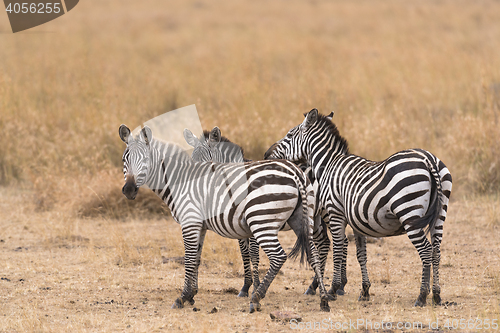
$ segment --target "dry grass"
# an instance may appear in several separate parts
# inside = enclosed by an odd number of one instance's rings
[[[369,264],[374,300],[364,305],[356,301],[360,280],[358,266],[350,247],[348,294],[332,305],[332,320],[367,318],[374,320],[417,321],[499,317],[500,282],[498,248],[500,168],[500,3],[496,1],[422,1],[411,3],[394,0],[372,1],[278,1],[267,3],[240,1],[82,1],[66,16],[21,34],[0,33],[0,191],[2,218],[0,227],[0,301],[0,331],[184,331],[286,331],[288,326],[271,322],[268,313],[274,309],[298,311],[306,321],[328,318],[317,311],[318,299],[301,296],[312,274],[288,262],[264,301],[264,313],[248,315],[248,301],[223,293],[228,287],[240,288],[242,269],[236,242],[207,234],[197,305],[201,311],[169,309],[183,283],[183,267],[174,261],[164,264],[163,259],[183,256],[179,227],[170,220],[164,221],[165,209],[154,195],[142,189],[136,201],[128,202],[122,195],[121,155],[124,147],[116,132],[122,122],[132,128],[151,118],[181,106],[196,104],[204,129],[219,125],[225,135],[243,146],[249,158],[258,159],[269,146],[302,120],[302,113],[316,107],[325,113],[335,109],[335,122],[355,153],[377,161],[403,148],[418,147],[432,151],[447,164],[455,180],[443,248],[442,286],[444,299],[459,304],[445,308],[413,309],[420,276],[420,263],[416,252],[404,236],[369,245]],[[6,16],[0,20],[0,32],[10,32]],[[285,247],[294,243],[291,235],[283,234]],[[215,306],[219,308],[218,314],[207,314]]]
[[[441,327],[447,319],[500,319],[500,257],[497,252],[499,225],[491,223],[489,207],[500,204],[498,199],[471,198],[466,201],[455,201],[450,206],[450,213],[446,224],[442,249],[441,283],[443,301],[457,303],[446,307],[413,308],[413,303],[418,293],[421,265],[416,251],[404,235],[368,244],[369,264],[368,268],[372,283],[370,303],[357,302],[361,279],[353,244],[349,246],[347,294],[331,304],[332,310],[329,314],[319,312],[319,298],[302,295],[310,282],[312,271],[299,266],[299,262],[287,261],[262,303],[264,311],[252,315],[248,313],[248,299],[239,299],[228,290],[242,286],[243,274],[237,243],[208,232],[203,254],[199,280],[200,290],[194,306],[201,310],[195,313],[190,306],[181,310],[170,310],[171,304],[180,294],[183,283],[184,266],[173,260],[163,265],[164,258],[176,258],[184,255],[179,226],[171,220],[132,219],[125,222],[100,218],[84,219],[67,218],[62,214],[54,212],[34,212],[22,197],[26,192],[7,190],[1,193],[1,210],[7,212],[0,229],[0,332],[109,332],[114,331],[153,332],[172,331],[197,332],[288,331],[290,325],[271,321],[269,313],[275,310],[290,310],[300,314],[304,322],[319,322],[330,319],[334,322],[363,319],[379,322],[422,322],[426,328],[429,322],[439,320]],[[279,235],[284,247],[290,249],[295,239],[292,232]],[[332,261],[330,257],[327,268],[327,284],[331,281]],[[261,268],[268,267],[268,260],[262,255]],[[216,306],[218,313],[209,313]]]
[[[500,10],[498,2],[420,1],[417,5],[395,1],[368,2],[280,1],[264,5],[250,2],[156,1],[139,2],[114,0],[96,3],[80,3],[77,9],[57,20],[24,33],[1,35],[0,61],[0,129],[3,135],[0,147],[0,184],[14,184],[35,188],[37,207],[42,210],[65,207],[76,212],[96,194],[104,196],[121,186],[120,157],[124,147],[116,133],[121,122],[133,127],[146,120],[180,106],[196,103],[204,128],[220,125],[224,134],[241,144],[250,158],[260,158],[267,148],[301,120],[301,114],[315,106],[325,113],[336,110],[335,121],[351,145],[351,151],[371,159],[382,159],[401,148],[420,147],[430,150],[446,162],[455,178],[454,195],[473,193],[496,193],[500,185],[500,130],[498,122],[500,102],[500,31]],[[7,20],[1,20],[0,30],[8,32]],[[116,205],[113,194],[108,205]],[[119,210],[125,205],[118,205],[112,209]]]

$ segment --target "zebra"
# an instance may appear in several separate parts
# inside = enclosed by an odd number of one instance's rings
[[[198,291],[198,270],[204,238],[207,230],[211,230],[224,237],[242,239],[254,236],[269,258],[270,268],[251,298],[250,305],[250,313],[261,310],[260,300],[264,298],[271,283],[288,257],[279,243],[277,233],[292,213],[298,201],[302,201],[302,219],[297,219],[291,226],[297,236],[297,240],[290,254],[292,258],[301,253],[301,261],[306,257],[318,277],[321,298],[320,309],[329,312],[328,296],[325,290],[319,264],[318,253],[312,238],[313,213],[315,204],[314,189],[304,173],[292,163],[287,161],[263,161],[241,165],[233,164],[195,163],[181,147],[154,138],[151,129],[146,126],[134,137],[127,126],[121,125],[119,129],[119,136],[126,144],[122,159],[125,184],[121,190],[128,199],[135,199],[139,186],[146,185],[168,205],[174,219],[181,227],[185,251],[185,272],[184,287],[180,297],[175,300],[172,308],[182,308],[186,302],[193,305],[195,296]]]
[[[211,132],[204,130],[202,136],[198,139],[189,129],[185,129],[183,134],[186,142],[194,148],[191,156],[194,162],[237,163],[251,162],[244,158],[242,148],[231,142],[226,138],[222,136],[218,127],[215,127]],[[239,246],[243,261],[244,269],[244,283],[237,297],[248,297],[248,289],[253,285],[255,291],[260,283],[258,268],[259,264],[259,247],[254,237],[238,240]],[[219,149],[221,141],[223,150]]]
[[[369,300],[369,291],[370,283],[366,267],[366,236],[387,237],[399,235],[406,233],[418,252],[422,263],[422,278],[420,292],[414,306],[424,306],[430,290],[430,270],[433,266],[433,304],[441,304],[439,279],[440,247],[452,184],[451,174],[443,162],[429,152],[421,149],[410,149],[398,152],[381,162],[374,162],[349,153],[348,144],[331,120],[333,113],[328,116],[319,115],[316,108],[305,114],[304,122],[289,131],[285,137],[270,147],[264,158],[285,158],[291,160],[306,159],[313,169],[314,174],[320,185],[318,195],[329,216],[329,225],[332,236],[334,259],[334,275],[332,285],[334,290],[341,285],[340,274],[342,255],[342,243],[347,223],[355,230],[357,257],[362,273],[362,289],[359,300]],[[426,237],[430,233],[431,244]]]
[[[251,162],[251,160],[246,159],[242,148],[225,137],[221,135],[220,129],[216,126],[210,131],[204,131],[202,135],[198,138],[188,129],[184,129],[184,137],[187,143],[194,148],[191,156],[194,161],[201,162],[232,163],[238,163]],[[258,271],[259,259],[259,249],[258,245],[253,237],[250,238],[243,240],[239,239],[239,245],[243,260],[245,273],[244,285],[238,296],[248,296],[248,290],[252,283],[252,273],[250,267],[250,260],[253,267],[253,274],[254,290],[259,283],[259,275]],[[322,275],[324,275],[325,266],[330,245],[330,241],[326,232],[326,225],[319,215],[318,201],[316,202],[315,223],[315,228],[313,236],[320,258]],[[318,286],[318,282],[315,277],[313,281],[304,294],[314,295]],[[297,203],[294,213],[290,218],[300,218],[299,214],[301,207]],[[306,173],[311,181],[309,173],[310,169],[299,165]],[[290,230],[290,226],[287,223],[282,230]],[[331,300],[335,299],[337,295],[332,295]]]

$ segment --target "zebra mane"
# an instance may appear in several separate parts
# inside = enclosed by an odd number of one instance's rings
[[[242,147],[237,144],[232,142],[226,137],[221,135],[221,137],[220,142],[223,144],[219,145],[221,151],[228,153],[226,152],[231,151],[238,151],[241,155],[243,157],[243,161],[246,162],[251,161],[244,157],[244,151]],[[204,139],[206,143],[207,142],[208,142],[210,131],[204,129],[202,137],[201,135],[200,141]]]
[[[335,141],[339,143],[339,151],[341,151],[345,154],[349,154],[348,142],[340,134],[338,129],[334,123],[333,123],[329,117],[318,113],[318,116],[316,122],[317,123],[334,137]],[[305,116],[308,114],[306,113],[303,115]]]

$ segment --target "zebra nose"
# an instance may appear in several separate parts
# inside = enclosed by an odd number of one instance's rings
[[[138,187],[131,183],[127,183],[123,186],[122,191],[122,193],[130,200],[136,199],[135,198],[136,196],[138,191]]]

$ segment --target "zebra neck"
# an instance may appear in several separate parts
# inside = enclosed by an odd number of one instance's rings
[[[328,138],[328,134],[326,139],[322,141],[317,141],[313,144],[310,145],[310,153],[307,159],[309,164],[310,165],[317,180],[321,181],[322,177],[330,166],[337,160],[345,156],[347,152],[343,143],[339,140],[334,137]]]
[[[191,159],[184,150],[176,145],[155,140],[156,141],[151,142],[150,163],[150,170],[149,175],[146,181],[146,185],[156,193],[159,195],[159,191],[161,191],[172,185],[172,183],[177,183],[182,180],[177,179],[189,173],[195,163]]]

